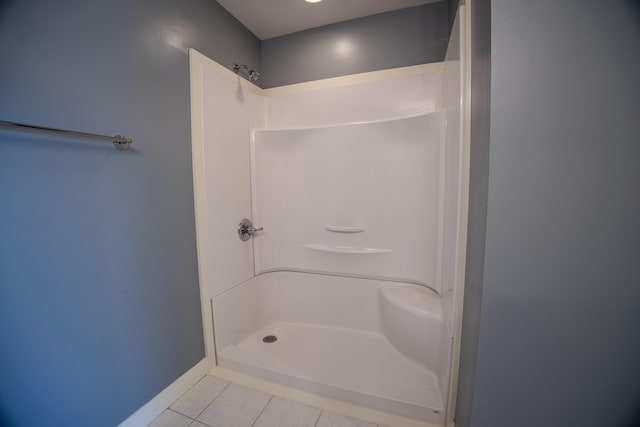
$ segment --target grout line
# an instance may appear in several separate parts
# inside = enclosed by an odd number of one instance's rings
[[[170,408],[165,409],[174,413],[188,418],[193,420],[193,418],[187,415],[181,413]]]
[[[171,410],[174,412],[184,416],[193,420],[197,420],[196,419],[199,414],[195,417],[192,417],[179,411],[172,408],[170,407],[183,397],[193,390],[197,384],[198,384],[207,376],[209,375],[206,374],[201,378],[193,385],[179,397],[170,404],[170,405],[166,408]]]
[[[274,397],[272,394],[271,396],[266,404],[258,414],[254,420],[251,425],[251,427],[253,427],[257,421],[269,404],[270,404]]]
[[[169,409],[179,414],[187,417],[191,419],[195,419],[190,416],[182,413],[170,407],[173,405],[179,400],[192,390],[204,377],[204,376],[201,378],[187,390],[185,392],[172,402],[170,403],[166,409]]]
[[[196,419],[190,415],[183,413],[178,410],[171,408],[171,406],[170,406],[166,409],[168,410],[172,410],[170,411],[174,412],[191,419],[194,420]],[[173,404],[174,403],[170,404],[173,405]]]
[[[196,420],[192,416],[185,414],[177,410],[173,409],[169,407],[169,408],[166,409],[171,411],[183,416],[189,418],[193,420]]]
[[[192,424],[195,420],[191,417],[174,410],[170,408],[168,408],[164,411],[169,411],[174,413],[175,414],[182,416],[189,419],[191,421],[188,426]]]
[[[313,426],[313,427],[317,427],[317,425],[321,416],[324,411],[325,410],[320,410]]]
[[[217,400],[217,398],[221,396],[231,384],[231,383],[227,381],[226,380],[227,384],[214,398],[214,399],[201,410],[194,419],[206,425],[210,425],[209,424],[197,418],[210,406]],[[220,380],[222,379],[216,377],[214,377]]]

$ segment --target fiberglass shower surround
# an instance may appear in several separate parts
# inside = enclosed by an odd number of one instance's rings
[[[209,352],[215,351],[217,365],[325,396],[416,419],[444,424],[448,403],[458,276],[461,165],[460,100],[460,61],[403,68],[264,90],[260,89],[198,53],[191,50],[193,151],[199,252],[203,308],[212,307],[213,322],[205,325]],[[242,218],[249,218],[257,229],[250,240],[238,239],[237,227]]]

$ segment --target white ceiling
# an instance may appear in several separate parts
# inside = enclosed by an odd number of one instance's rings
[[[227,10],[259,38],[266,39],[320,26],[384,12],[440,1],[441,0],[323,0],[318,3],[308,3],[303,0],[217,0],[219,4]]]

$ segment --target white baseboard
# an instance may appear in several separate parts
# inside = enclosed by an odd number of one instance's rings
[[[212,364],[208,358],[204,358],[197,364],[162,391],[134,413],[117,426],[120,427],[144,427],[157,417],[170,405],[209,372],[212,368]]]

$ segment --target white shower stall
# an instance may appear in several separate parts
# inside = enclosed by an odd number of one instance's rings
[[[215,357],[216,365],[300,390],[426,422],[444,425],[451,410],[451,385],[455,379],[463,278],[466,213],[466,174],[463,123],[463,27],[457,17],[444,62],[360,74],[263,90],[195,51],[190,51],[193,161],[199,263],[207,354]],[[255,230],[242,241],[237,230],[242,219],[250,219]]]

